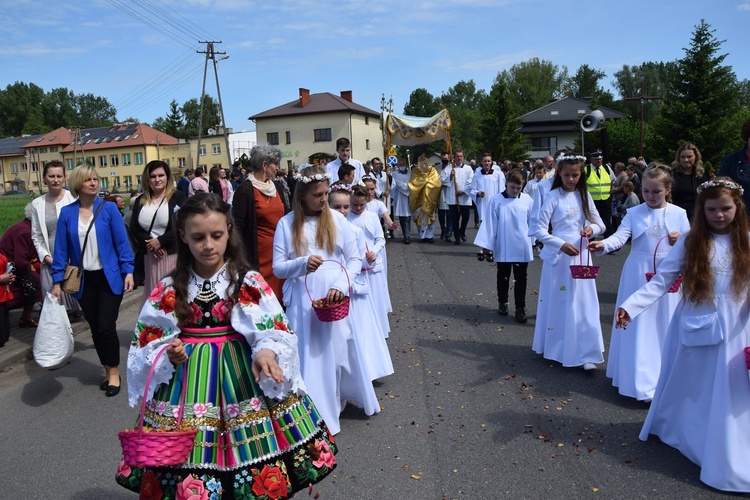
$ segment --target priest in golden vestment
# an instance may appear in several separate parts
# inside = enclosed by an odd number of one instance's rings
[[[425,156],[421,155],[418,160],[417,166],[413,169],[409,183],[409,198],[414,220],[418,227],[421,242],[434,243],[434,230],[433,225],[442,186],[439,173]]]

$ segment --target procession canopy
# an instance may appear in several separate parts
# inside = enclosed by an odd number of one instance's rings
[[[408,184],[410,205],[413,212],[413,217],[418,225],[426,225],[434,223],[434,216],[437,209],[440,193],[442,186],[440,176],[437,171],[426,157],[423,155],[419,157],[417,166],[412,171],[411,178]]]
[[[392,145],[409,146],[420,145],[440,140],[446,140],[446,150],[450,150],[450,133],[452,122],[448,110],[444,109],[435,115],[427,118],[404,115],[397,115],[390,113],[385,113],[383,117],[383,141],[384,149],[388,150]]]

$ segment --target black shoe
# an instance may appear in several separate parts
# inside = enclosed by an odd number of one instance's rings
[[[460,239],[456,239],[454,242],[454,245],[460,245],[461,241]]]
[[[109,385],[108,379],[104,379],[100,384],[99,389],[103,391],[105,391]]]
[[[117,386],[109,385],[106,387],[105,394],[107,397],[111,397],[116,396],[120,392],[121,379],[122,378],[118,377],[120,384],[120,385]]]
[[[527,321],[527,317],[523,308],[520,308],[515,310],[515,319],[516,319],[518,323],[526,323]]]
[[[491,254],[486,255],[486,261],[492,263],[494,262],[494,254],[490,253]]]
[[[507,316],[509,314],[509,310],[508,303],[503,303],[505,304],[500,304],[498,309],[498,313],[503,316]]]
[[[477,255],[477,259],[480,261],[484,261],[485,259],[485,254],[482,252],[478,252]]]
[[[434,243],[434,239],[432,238],[427,238],[426,237],[425,242],[429,244],[433,244]]]
[[[408,244],[412,243],[411,242],[410,238],[405,238],[403,241],[403,243],[408,245]]]
[[[466,236],[464,235],[461,236],[461,241],[465,242],[466,240]]]

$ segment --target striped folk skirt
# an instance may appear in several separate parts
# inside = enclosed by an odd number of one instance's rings
[[[159,498],[163,499],[188,498],[190,492],[201,493],[196,498],[232,498],[245,499],[285,498],[321,480],[335,468],[337,447],[309,397],[290,394],[284,401],[266,398],[254,379],[251,368],[252,352],[244,337],[235,333],[196,333],[202,330],[183,329],[182,339],[189,359],[176,371],[170,383],[161,385],[146,406],[145,425],[157,427],[174,427],[182,395],[182,384],[186,383],[183,424],[198,429],[194,446],[186,463],[178,467],[132,469],[122,461],[115,477],[120,485],[142,494],[140,498]]]

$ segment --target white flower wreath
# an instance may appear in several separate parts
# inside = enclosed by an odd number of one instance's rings
[[[721,179],[712,179],[714,180],[707,181],[698,186],[697,191],[698,195],[706,189],[722,187],[732,190],[737,190],[741,196],[745,190],[738,184],[732,181]]]
[[[294,173],[293,177],[296,181],[305,184],[307,184],[314,181],[318,182],[325,181],[329,181],[331,178],[331,173],[326,172],[324,173],[319,173],[315,174],[311,177],[305,176],[299,173]]]

